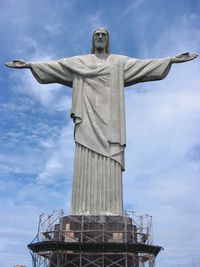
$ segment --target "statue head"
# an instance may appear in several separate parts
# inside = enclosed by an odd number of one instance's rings
[[[93,54],[95,53],[95,49],[105,49],[106,54],[109,54],[110,52],[109,37],[109,33],[107,29],[102,27],[103,28],[97,28],[93,33],[92,39],[92,43],[91,54]]]

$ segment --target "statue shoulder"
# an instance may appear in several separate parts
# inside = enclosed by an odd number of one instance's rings
[[[91,55],[78,55],[76,56],[67,57],[59,59],[59,61],[76,60],[83,59],[89,58],[87,57]]]
[[[116,62],[118,62],[116,61],[123,63],[121,64],[125,64],[128,59],[130,59],[130,57],[124,55],[112,54],[110,55],[112,59]]]
[[[72,65],[77,64],[84,64],[89,60],[89,56],[91,55],[82,55],[80,56],[74,56],[60,59],[57,61],[58,63],[66,65],[67,63],[67,65],[72,64]]]

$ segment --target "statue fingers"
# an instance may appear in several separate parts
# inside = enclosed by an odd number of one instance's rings
[[[194,59],[198,57],[198,55],[196,54],[188,54],[188,55],[185,59],[185,61],[189,61]]]
[[[12,68],[23,68],[27,67],[27,63],[23,60],[15,60],[5,63],[6,66]]]
[[[181,53],[176,55],[175,58],[180,58],[181,59],[187,57],[188,57],[189,53],[190,52],[184,52],[186,53]]]
[[[197,58],[199,56],[196,54],[190,54],[190,57],[192,57],[192,59]]]
[[[11,68],[15,67],[13,63],[13,61],[9,61],[11,62],[6,62],[5,64],[6,66]]]

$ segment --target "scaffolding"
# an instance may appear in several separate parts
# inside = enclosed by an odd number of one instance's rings
[[[112,267],[116,266],[121,267],[155,267],[155,258],[162,248],[158,246],[153,246],[152,231],[152,217],[146,214],[138,217],[134,212],[125,212],[122,216],[101,215],[97,216],[85,215],[72,215],[64,216],[63,211],[55,211],[49,215],[42,214],[39,218],[38,232],[35,238],[28,246],[30,250],[33,262],[33,267],[70,267],[68,266],[85,267],[95,266],[102,267]]]

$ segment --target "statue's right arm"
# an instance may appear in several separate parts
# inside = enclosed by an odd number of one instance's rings
[[[14,60],[5,64],[8,67],[13,68],[17,68],[21,69],[26,68],[30,69],[33,75],[38,82],[42,84],[54,83],[58,83],[72,87],[73,79],[73,74],[65,64],[63,60],[55,61],[28,63],[23,60]]]
[[[12,68],[19,68],[21,69],[26,68],[30,68],[30,64],[28,63],[23,60],[15,60],[5,63],[6,66]]]

